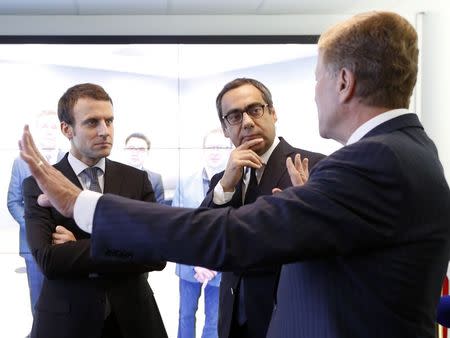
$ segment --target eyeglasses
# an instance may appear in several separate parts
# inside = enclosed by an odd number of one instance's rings
[[[229,111],[226,115],[222,116],[222,119],[227,121],[230,125],[237,125],[241,123],[242,123],[243,118],[243,114],[246,113],[253,119],[257,119],[262,117],[264,113],[264,108],[269,106],[267,105],[269,104],[254,103],[247,106],[242,110],[238,109],[236,109]]]

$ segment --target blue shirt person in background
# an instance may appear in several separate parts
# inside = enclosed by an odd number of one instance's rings
[[[22,189],[22,183],[25,178],[31,175],[27,164],[18,156],[13,163],[11,177],[8,190],[7,199],[7,206],[11,215],[19,225],[19,255],[23,257],[25,261],[30,298],[31,311],[34,317],[34,308],[40,293],[42,285],[43,276],[30,252],[27,241],[26,236],[24,216],[24,205]],[[59,132],[59,123],[55,111],[49,110],[43,110],[37,114],[36,118],[34,131],[36,135],[36,140],[39,148],[50,164],[56,163],[65,154],[58,148],[57,136]]]
[[[202,338],[214,338],[218,336],[217,329],[219,294],[219,289],[221,277],[221,273],[201,267],[180,264],[176,264],[176,273],[180,278],[179,284],[180,296],[178,338],[195,338],[196,313],[198,306],[198,301],[204,286],[205,310],[205,322],[202,333]],[[221,129],[214,129],[204,136],[203,142],[204,168],[188,177],[181,178],[176,188],[172,204],[173,206],[188,207],[198,207],[203,200],[209,186],[211,177],[225,168],[231,147],[230,141],[225,138]]]
[[[164,193],[164,189],[161,175],[158,173],[149,170],[144,167],[145,158],[147,157],[151,146],[151,142],[144,134],[140,133],[132,133],[126,138],[125,143],[125,151],[127,159],[127,164],[128,164],[138,169],[146,171],[148,175],[155,194],[156,200],[159,203],[163,203],[165,198]]]

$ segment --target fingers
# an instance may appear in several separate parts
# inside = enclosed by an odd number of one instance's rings
[[[210,270],[206,268],[200,267],[195,267],[194,269],[198,278],[196,276],[195,278],[200,281],[203,282],[211,280],[217,275],[217,271]]]
[[[309,178],[309,170],[308,168],[309,160],[306,158],[302,160],[300,154],[296,154],[293,162],[289,156],[286,160],[286,166],[293,186],[300,186],[305,184]]]
[[[272,190],[272,194],[276,194],[282,191],[282,189],[278,188],[273,188]]]
[[[67,217],[72,217],[74,205],[77,198],[81,191],[79,188],[72,183],[60,172],[47,162],[43,156],[39,152],[34,142],[30,132],[28,126],[25,126],[20,144],[21,156],[28,165],[30,170],[42,192],[46,194],[53,207],[57,209],[61,214]]]
[[[252,139],[248,141],[243,142],[243,143],[236,148],[237,149],[243,150],[246,149],[252,149],[250,148],[262,142],[263,140],[263,138],[255,138],[257,139]]]
[[[71,231],[62,226],[58,225],[57,227],[56,225],[55,231],[52,235],[52,244],[62,244],[71,241],[76,241],[76,239]]]
[[[256,139],[250,140],[243,143],[232,151],[226,166],[224,174],[221,180],[221,184],[225,192],[226,191],[233,191],[236,185],[242,177],[243,169],[244,167],[261,168],[263,164],[261,157],[252,150],[251,147],[263,141],[263,139],[260,138]]]
[[[233,151],[238,154],[239,154],[238,163],[241,168],[246,167],[261,168],[263,162],[260,156],[254,152],[251,148],[256,145],[263,141],[262,137],[244,142]]]
[[[44,157],[41,155],[36,146],[29,130],[29,126],[25,125],[23,134],[22,138],[19,142],[19,146],[21,151],[20,153],[22,158],[28,165],[33,175],[38,175],[45,171],[45,167],[49,165]]]

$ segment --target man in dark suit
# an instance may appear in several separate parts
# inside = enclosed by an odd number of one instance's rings
[[[450,192],[435,145],[425,132],[416,115],[406,111],[417,78],[418,58],[417,35],[410,22],[395,13],[373,12],[355,16],[325,32],[319,40],[319,56],[316,71],[316,98],[321,136],[341,141],[345,146],[318,163],[304,185],[288,188],[274,196],[259,197],[253,204],[239,208],[201,209],[168,209],[114,196],[81,191],[68,182],[37,153],[27,128],[22,139],[23,156],[50,201],[64,214],[74,216],[78,226],[92,233],[92,254],[95,259],[110,261],[144,261],[159,258],[191,264],[200,264],[213,269],[232,270],[284,263],[279,280],[277,299],[267,337],[323,338],[434,337],[437,304],[450,253]],[[288,160],[288,170],[294,182],[303,183],[306,178],[304,169],[296,157],[295,166]],[[92,214],[81,216],[84,205],[96,208]],[[132,229],[123,234],[119,229],[123,223],[131,223]]]
[[[28,241],[33,255],[45,276],[42,290],[36,308],[31,337],[116,338],[130,338],[167,337],[161,317],[151,289],[147,281],[147,271],[162,270],[165,265],[165,261],[157,260],[148,265],[138,264],[98,264],[90,258],[91,241],[89,235],[77,228],[73,219],[64,217],[55,210],[41,207],[37,204],[38,196],[42,193],[33,178],[29,178],[24,181],[25,216]],[[138,200],[149,202],[155,202],[154,194],[146,172],[107,159],[112,147],[114,130],[113,125],[113,108],[111,99],[102,87],[92,84],[80,84],[68,89],[58,102],[58,114],[63,134],[70,140],[71,146],[70,152],[54,166],[80,189],[86,188],[115,194]],[[91,177],[89,170],[94,171]],[[124,224],[123,231],[128,228]]]
[[[228,207],[238,208],[245,204],[250,204],[259,196],[272,194],[272,189],[277,188],[284,189],[292,185],[286,167],[286,159],[298,154],[309,159],[309,166],[313,166],[325,156],[300,149],[294,148],[283,139],[276,137],[275,126],[277,118],[271,93],[265,85],[255,79],[245,78],[238,78],[226,84],[217,97],[216,104],[218,114],[225,136],[231,140],[236,148],[231,153],[225,170],[212,178],[209,191],[202,205],[213,208]],[[248,338],[256,338],[265,337],[272,313],[280,264],[261,268],[223,273],[220,289],[219,320],[218,330],[219,337]],[[251,168],[254,168],[257,183],[254,189],[250,187]],[[248,147],[246,141],[261,139],[254,146]]]

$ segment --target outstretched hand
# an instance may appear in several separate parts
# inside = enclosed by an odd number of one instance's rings
[[[37,149],[29,129],[28,125],[25,125],[22,138],[19,142],[20,151],[20,155],[24,161],[28,164],[30,170],[40,188],[47,197],[51,205],[59,211],[63,215],[67,217],[73,217],[73,211],[75,202],[81,190],[73,184],[60,172],[47,162]]]
[[[286,160],[286,166],[293,186],[301,186],[305,184],[309,178],[309,168],[308,166],[309,162],[308,158],[301,159],[301,154],[296,154],[293,162],[290,156]],[[273,194],[283,191],[278,188],[273,188],[272,192]]]

